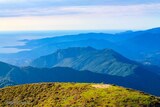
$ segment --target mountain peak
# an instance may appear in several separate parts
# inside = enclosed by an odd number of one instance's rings
[[[58,49],[57,52],[69,50],[90,50],[88,51],[93,50],[97,50],[89,46],[87,47],[71,47],[64,49]]]
[[[75,48],[70,48],[58,50],[57,52],[43,57],[37,59],[32,62],[31,65],[35,67],[47,67],[49,68],[61,66],[59,67],[70,67],[77,70],[87,70],[98,73],[114,75],[119,76],[126,76],[130,75],[134,73],[134,68],[136,67],[136,63],[135,63],[124,57],[118,53],[111,49],[109,49],[97,50],[91,47],[80,48],[78,47],[73,47]]]

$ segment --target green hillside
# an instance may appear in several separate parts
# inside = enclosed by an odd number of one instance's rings
[[[16,86],[12,87],[8,87],[0,89],[0,107],[10,106],[19,107],[23,107],[21,106],[28,107],[34,107],[32,106],[39,107],[159,107],[160,105],[160,99],[153,96],[148,95],[142,92],[135,91],[130,89],[123,88],[118,86],[109,85],[101,84],[95,84],[65,83],[42,83],[40,84],[35,84]]]

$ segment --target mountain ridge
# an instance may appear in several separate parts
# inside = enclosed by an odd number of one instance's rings
[[[98,83],[115,84],[117,85],[135,89],[139,90],[155,95],[160,96],[160,93],[158,89],[160,89],[159,83],[160,81],[158,74],[145,72],[141,72],[137,71],[134,75],[132,75],[125,77],[115,76],[104,74],[95,73],[90,71],[85,71],[87,70],[81,71],[75,70],[71,68],[62,67],[48,68],[44,68],[38,69],[40,68],[26,67],[22,67],[20,68],[6,64],[6,66],[10,67],[14,67],[12,68],[6,69],[5,74],[0,75],[0,82],[1,87],[7,86],[10,85],[16,85],[33,83],[48,82],[76,82]]]
[[[131,60],[128,59],[111,49],[108,49],[98,50],[91,47],[87,47],[81,48],[74,47],[72,48],[62,49],[55,52],[55,53],[45,56],[43,56],[38,59],[37,59],[31,63],[31,66],[36,67],[44,68],[61,67],[70,67],[74,69],[81,70],[87,70],[92,71],[97,73],[101,73],[113,75],[116,73],[118,74],[115,76],[127,76],[133,73],[134,71],[140,64]],[[124,74],[122,73],[128,70],[130,70],[129,72],[131,73],[122,75]],[[123,67],[124,67],[122,70],[120,69]],[[113,67],[114,65],[114,69]],[[122,74],[119,74],[120,73]]]
[[[160,59],[158,58],[160,57],[153,54],[159,52],[159,47],[160,39],[158,35],[160,34],[160,28],[152,28],[154,29],[149,29],[141,31],[124,32],[120,33],[113,34],[99,33],[86,33],[74,35],[68,35],[64,36],[47,38],[41,39],[32,40],[28,40],[24,46],[17,46],[13,48],[27,49],[31,49],[30,50],[12,54],[0,54],[0,59],[1,61],[16,65],[17,66],[28,66],[29,63],[33,60],[38,58],[38,57],[50,54],[54,52],[58,49],[64,49],[70,47],[85,47],[89,46],[93,47],[97,49],[101,49],[110,48],[116,51],[126,57],[130,59],[138,61],[144,63],[150,63],[154,65],[160,66],[158,62],[154,60],[155,58]],[[153,60],[151,58],[151,60],[146,57],[150,55],[150,54],[154,55]]]

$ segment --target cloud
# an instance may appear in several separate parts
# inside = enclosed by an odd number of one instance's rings
[[[128,13],[129,10],[135,14],[136,8],[141,12],[140,8],[147,13],[153,11],[154,14],[158,14],[156,12],[160,11],[159,10],[158,5],[159,7],[160,1],[158,0],[114,0],[70,0],[0,0],[0,17],[10,17],[29,16],[42,16],[53,15],[72,14],[76,14],[95,13],[93,12],[108,14],[119,14],[118,11],[122,13],[128,14],[129,12]],[[155,10],[154,8],[155,6]]]
[[[0,0],[0,3],[9,3],[7,4],[14,3],[19,3],[26,2],[30,3],[28,2],[32,3],[30,2],[35,3],[39,3],[41,2],[46,3],[44,2],[48,3],[67,4],[105,4],[103,3],[108,4],[135,4],[144,3],[142,4],[149,3],[155,3],[160,2],[159,0],[91,0],[93,1],[89,0],[44,0],[46,1],[42,0]]]
[[[97,15],[110,16],[147,16],[151,15],[158,16],[160,15],[160,3],[158,4],[144,4],[121,6],[113,6],[101,5],[95,6],[66,6],[52,7],[38,8],[34,8],[16,9],[11,9],[13,10],[8,9],[4,9],[0,10],[0,17],[15,17],[32,16],[46,16],[63,15],[78,15],[76,14],[87,15],[93,14]]]
[[[80,6],[97,5],[129,5],[142,4],[159,3],[160,3],[160,1],[158,0],[0,0],[0,8],[26,8],[41,7],[39,8],[43,7],[62,6]]]
[[[0,0],[0,30],[48,30],[55,29],[55,30],[82,29],[132,29],[149,28],[157,26],[160,26],[160,5],[159,0],[123,0],[91,0],[77,0],[18,0]]]

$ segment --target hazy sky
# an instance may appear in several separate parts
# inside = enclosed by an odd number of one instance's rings
[[[0,0],[0,31],[17,30],[92,30],[105,29],[109,30],[118,29],[118,30],[125,29],[146,29],[154,27],[160,27],[160,0]]]

